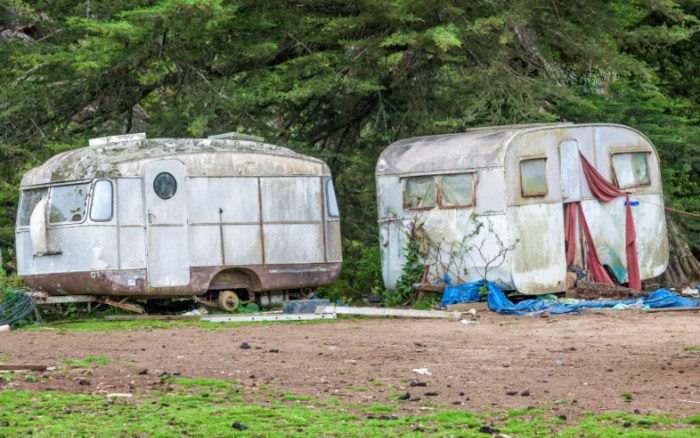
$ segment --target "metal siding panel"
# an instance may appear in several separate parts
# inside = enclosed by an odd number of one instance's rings
[[[514,234],[510,240],[520,239],[510,257],[512,265],[512,277],[515,288],[520,292],[526,294],[539,294],[562,291],[566,289],[566,262],[564,240],[563,206],[559,203],[553,204],[535,204],[512,207],[507,208],[507,217],[509,228]]]
[[[189,256],[190,260],[189,262],[191,266],[217,266],[222,264],[221,251],[221,235],[219,225],[203,226],[199,226],[191,226],[188,233],[190,253]]]
[[[328,243],[329,247],[328,260],[330,262],[342,262],[342,237],[340,225],[340,220],[333,219],[328,221]]]
[[[575,140],[566,140],[561,142],[560,147],[560,171],[562,186],[562,196],[564,202],[576,202],[581,200],[581,185],[582,171],[579,153],[579,143]]]
[[[260,229],[259,225],[226,225],[224,230],[225,265],[241,265],[262,264],[262,255],[260,233]],[[268,240],[267,243],[267,249],[270,253],[275,249]],[[274,263],[269,258],[271,254],[268,253],[268,263]],[[268,229],[266,226],[266,240]],[[323,247],[319,246],[319,252]],[[291,254],[294,254],[293,249]]]
[[[143,190],[141,178],[121,178],[116,180],[117,211],[118,217],[118,222],[120,226],[131,225],[144,225]]]
[[[113,226],[86,226],[89,233],[89,240],[91,243],[91,270],[111,270],[119,268],[118,251],[117,245],[118,240],[117,235],[117,227]]]
[[[32,255],[32,247],[30,235],[28,230],[16,233],[16,243],[17,271],[18,275],[31,275],[36,273],[34,258]]]
[[[261,189],[263,205],[263,222],[306,221],[322,221],[321,200],[321,179],[313,177],[289,177],[287,178],[261,178]]]
[[[188,179],[188,195],[190,223],[217,223],[221,221],[226,222],[258,222],[259,218],[258,197],[258,186],[256,178],[202,178],[198,177]],[[220,216],[219,209],[223,210]]]
[[[146,267],[145,231],[143,227],[119,227],[120,265],[120,269],[142,269]]]
[[[322,224],[266,224],[264,228],[266,247],[266,263],[272,264],[285,263],[323,263]]]

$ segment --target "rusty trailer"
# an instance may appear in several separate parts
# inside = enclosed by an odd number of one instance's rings
[[[299,290],[332,283],[341,269],[340,218],[329,167],[322,161],[281,147],[263,143],[261,139],[231,134],[201,139],[146,139],[144,133],[92,139],[89,146],[59,154],[23,176],[16,228],[17,271],[27,286],[52,295],[118,296],[145,299],[189,296],[211,301],[222,295],[221,307],[231,309],[240,298],[264,304],[292,297]]]
[[[517,125],[475,129],[460,134],[433,136],[401,140],[387,147],[380,156],[376,168],[376,177],[383,278],[387,288],[395,288],[405,264],[408,238],[420,231],[423,254],[429,267],[423,282],[430,283],[449,275],[453,283],[479,280],[490,262],[487,278],[504,290],[516,290],[524,295],[565,291],[567,268],[565,249],[564,210],[567,203],[580,202],[587,218],[599,258],[620,284],[628,282],[625,246],[625,198],[621,197],[605,204],[593,197],[583,173],[579,152],[591,163],[603,177],[622,190],[633,193],[632,212],[636,229],[640,277],[644,280],[663,274],[669,255],[658,154],[652,144],[641,132],[625,126],[609,124],[561,124]],[[581,234],[577,229],[578,246],[573,265],[586,269],[586,260]]]

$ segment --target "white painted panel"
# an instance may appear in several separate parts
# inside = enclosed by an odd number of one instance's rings
[[[116,180],[117,206],[118,221],[120,225],[144,225],[143,190],[141,178],[121,178]]]
[[[52,228],[47,229],[49,248],[53,255],[46,255],[39,257],[33,257],[33,274],[69,272],[83,272],[97,270],[106,270],[118,268],[117,251],[117,234],[116,227],[110,226],[91,226],[83,225]],[[23,252],[31,249],[31,243],[22,248]]]
[[[120,268],[125,269],[142,269],[146,267],[145,229],[142,227],[120,227],[119,232],[120,262]]]
[[[226,225],[224,229],[225,255],[225,265],[237,265],[262,264],[261,238],[259,225]],[[276,247],[267,242],[265,250],[270,252],[275,251]],[[322,252],[322,243],[319,241],[318,252]],[[273,264],[268,257],[266,261]],[[295,225],[287,225],[291,227],[298,227]],[[293,233],[291,237],[296,240]],[[294,256],[294,250],[290,253]],[[309,227],[319,227],[314,225]],[[270,229],[266,226],[266,230]],[[286,226],[279,226],[283,228]]]
[[[189,245],[187,219],[187,191],[185,185],[185,167],[183,163],[177,160],[169,159],[150,162],[144,166],[144,182],[145,204],[147,223],[147,253],[149,285],[155,287],[183,286],[189,284]],[[177,183],[177,190],[167,199],[160,198],[154,190],[154,181],[160,173],[170,173]]]
[[[477,173],[476,194],[476,200],[475,211],[478,213],[492,213],[503,212],[505,208],[504,168],[486,168],[484,169],[479,169]]]
[[[188,179],[188,195],[190,223],[247,222],[259,222],[258,178],[197,178]]]
[[[296,221],[322,221],[321,201],[321,178],[309,177],[290,177],[288,178],[261,178],[261,188],[263,208],[263,217],[265,222]]]
[[[322,224],[265,224],[264,229],[266,264],[292,263],[311,263],[324,261],[323,252]]]
[[[16,234],[15,244],[17,261],[17,273],[20,275],[31,275],[35,273],[34,258],[32,255],[32,245],[29,230],[18,232]]]
[[[539,294],[562,291],[566,289],[566,262],[564,240],[564,229],[563,206],[560,202],[552,204],[532,204],[507,208],[507,218],[509,225],[509,230],[514,234],[512,240],[520,239],[511,255],[513,282],[518,291],[525,294]]]
[[[565,203],[581,201],[581,178],[582,172],[579,153],[579,146],[577,140],[565,140],[560,143],[560,167],[562,188],[562,198]]]

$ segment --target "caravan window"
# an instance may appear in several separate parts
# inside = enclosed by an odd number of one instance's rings
[[[333,181],[330,179],[328,179],[326,187],[326,191],[328,211],[329,216],[334,217],[338,217],[340,214],[336,196],[334,189]]]
[[[111,181],[107,180],[98,180],[94,184],[90,217],[94,221],[104,222],[112,219],[113,211],[113,190]]]
[[[44,198],[48,196],[48,188],[41,188],[39,189],[23,190],[21,194],[20,205],[18,217],[18,226],[30,226],[30,218],[33,211],[37,204]]]
[[[440,208],[470,207],[474,205],[474,174],[457,174],[455,175],[446,175],[441,177],[440,188]]]
[[[89,187],[88,183],[52,187],[51,191],[49,213],[49,223],[54,224],[78,222],[82,222],[85,218],[88,191]]]
[[[548,191],[547,187],[546,172],[545,168],[546,160],[545,158],[540,158],[536,159],[531,159],[520,161],[521,179],[521,192],[523,197],[542,196],[546,195]]]
[[[621,189],[649,185],[650,181],[647,158],[648,152],[637,152],[635,153],[630,153],[616,154],[612,156],[613,169],[617,186]]]
[[[436,207],[436,193],[435,176],[418,176],[406,178],[404,188],[404,209],[426,209]]]

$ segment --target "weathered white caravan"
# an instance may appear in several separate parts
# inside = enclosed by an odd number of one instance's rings
[[[487,263],[492,262],[487,278],[505,290],[516,290],[525,294],[539,294],[566,290],[567,273],[565,234],[565,208],[568,203],[579,202],[587,220],[600,262],[609,269],[620,283],[627,282],[627,262],[625,248],[626,201],[624,196],[604,204],[593,197],[582,168],[581,153],[603,177],[625,192],[633,192],[632,212],[641,280],[662,274],[668,263],[668,246],[658,156],[653,144],[641,133],[628,127],[609,124],[548,124],[493,127],[471,130],[462,134],[434,136],[401,140],[387,147],[380,156],[376,169],[382,266],[385,285],[392,289],[402,272],[410,230],[415,227],[438,249],[425,261],[431,266],[424,281],[433,282],[448,273],[454,282],[480,279]],[[577,228],[574,266],[586,268],[588,260]]]
[[[212,300],[221,295],[220,304],[226,309],[237,302],[231,290],[243,295],[243,299],[266,301],[284,292],[332,283],[341,269],[341,251],[339,213],[329,168],[323,161],[276,146],[235,136],[201,139],[148,139],[142,134],[92,139],[87,147],[58,154],[41,166],[29,171],[22,180],[16,231],[17,271],[28,286],[55,295],[90,295],[147,298],[185,296],[204,296]]]

